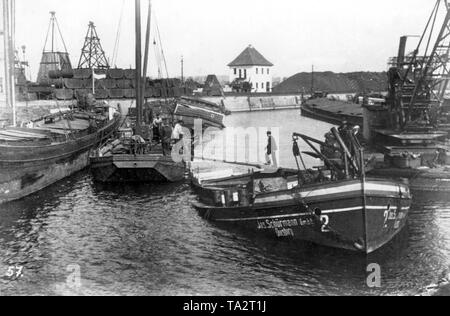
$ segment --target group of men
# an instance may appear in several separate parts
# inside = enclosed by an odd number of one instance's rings
[[[163,154],[166,155],[170,155],[172,146],[183,140],[184,134],[183,130],[184,128],[184,121],[179,119],[173,129],[167,117],[164,118],[163,119],[159,113],[153,120],[153,139],[162,144]],[[267,133],[267,145],[265,149],[266,163],[267,165],[271,165],[274,167],[278,167],[277,156],[277,152],[278,150],[276,142],[270,130]]]
[[[184,128],[184,124],[183,120],[179,120],[173,129],[168,118],[163,118],[158,114],[153,121],[153,129],[154,139],[162,144],[163,154],[166,155],[171,155],[171,147],[175,144],[182,140],[184,135],[183,128]]]

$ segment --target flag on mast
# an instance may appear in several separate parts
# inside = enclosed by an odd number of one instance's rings
[[[106,74],[96,74],[94,69],[92,69],[92,76],[94,80],[97,80],[106,79],[107,75],[106,77]]]
[[[92,92],[95,96],[95,80],[107,79],[106,78],[106,74],[96,74],[94,69],[92,69]]]

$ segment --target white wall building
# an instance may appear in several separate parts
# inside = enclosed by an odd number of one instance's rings
[[[270,62],[254,48],[250,45],[232,62],[228,66],[230,69],[230,83],[238,79],[249,82],[252,86],[252,93],[267,93],[272,91],[273,83],[273,64]]]

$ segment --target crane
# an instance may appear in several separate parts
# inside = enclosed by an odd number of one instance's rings
[[[444,98],[450,77],[449,57],[450,53],[450,6],[448,0],[437,0],[416,49],[410,55],[405,55],[407,36],[401,38],[398,57],[393,62],[389,71],[389,93],[388,102],[391,106],[394,125],[403,130],[413,127],[417,129],[418,127],[429,128],[436,126],[440,110],[444,102]],[[443,15],[443,21],[439,29],[439,22]]]

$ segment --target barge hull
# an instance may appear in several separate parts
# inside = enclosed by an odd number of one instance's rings
[[[108,183],[140,183],[144,182],[151,183],[176,182],[184,180],[185,168],[183,163],[174,163],[170,157],[155,155],[115,155],[113,156],[91,158],[91,171],[95,180],[99,182]]]
[[[117,118],[97,132],[79,139],[60,144],[36,147],[28,146],[0,146],[1,153],[0,156],[0,204],[20,199],[37,192],[87,167],[89,163],[89,157],[91,149],[110,135],[119,125],[121,119]]]
[[[205,219],[221,224],[240,226],[246,229],[278,238],[305,241],[325,246],[367,253],[372,253],[386,244],[404,228],[409,211],[411,198],[408,190],[403,187],[373,182],[367,184],[366,206],[364,202],[361,183],[356,182],[349,186],[349,191],[334,193],[336,187],[325,185],[319,194],[314,194],[305,191],[296,196],[286,191],[283,195],[274,195],[264,198],[262,203],[257,202],[251,207],[230,208],[210,207],[200,204],[195,204],[200,215]],[[307,210],[301,201],[301,197],[309,194],[314,196],[304,198],[304,202],[309,206]]]

